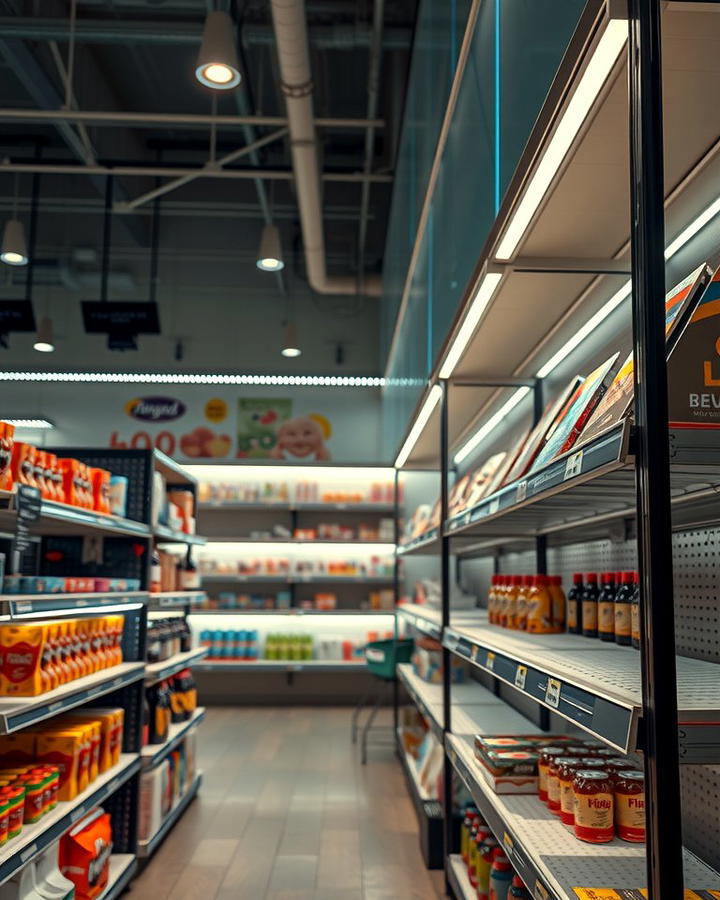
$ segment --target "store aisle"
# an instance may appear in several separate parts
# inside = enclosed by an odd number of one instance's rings
[[[442,874],[426,872],[418,847],[417,824],[400,769],[390,748],[373,748],[368,766],[360,767],[358,751],[349,742],[349,709],[297,708],[211,708],[199,734],[199,767],[205,772],[201,793],[134,884],[132,900],[383,900],[434,900],[442,895]]]

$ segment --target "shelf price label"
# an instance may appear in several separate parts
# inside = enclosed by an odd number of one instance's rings
[[[503,847],[508,857],[512,858],[515,850],[513,841],[510,835],[506,832],[504,832],[503,837]]]
[[[546,704],[556,710],[559,706],[562,685],[561,680],[550,678],[548,680],[545,697]]]
[[[582,470],[583,450],[580,450],[575,453],[570,455],[567,459],[563,479],[565,481],[580,474]]]
[[[549,892],[539,880],[536,880],[535,884],[534,893],[536,900],[549,900],[550,896]]]
[[[495,653],[488,651],[486,661],[486,667],[488,671],[494,671]]]
[[[522,502],[526,499],[527,495],[527,481],[525,480],[518,483],[516,491],[516,503]]]
[[[525,689],[526,680],[528,671],[526,666],[522,665],[518,665],[515,676],[514,683],[517,688],[521,690]]]

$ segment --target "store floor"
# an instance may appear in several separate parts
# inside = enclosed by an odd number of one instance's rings
[[[200,793],[133,886],[131,900],[389,900],[434,900],[442,896],[442,874],[426,871],[418,848],[417,823],[399,766],[390,748],[372,748],[367,767],[360,766],[358,749],[349,740],[350,711],[345,708],[213,708],[199,730],[199,765],[205,774]]]

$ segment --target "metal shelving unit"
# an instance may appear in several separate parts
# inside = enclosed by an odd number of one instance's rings
[[[647,888],[651,900],[682,896],[682,889],[718,890],[719,874],[683,847],[683,812],[695,815],[694,842],[717,865],[717,826],[700,807],[717,792],[716,766],[720,747],[720,681],[712,605],[692,618],[702,640],[682,624],[703,579],[716,583],[712,561],[698,562],[703,547],[714,546],[720,520],[717,430],[686,425],[690,412],[669,416],[664,308],[667,258],[670,279],[689,272],[708,254],[709,239],[693,245],[720,181],[719,121],[702,103],[719,76],[698,62],[720,36],[716,4],[646,0],[588,0],[488,236],[416,412],[425,424],[419,437],[409,422],[402,468],[440,472],[440,529],[404,544],[398,555],[437,555],[443,606],[433,617],[419,607],[402,608],[399,615],[424,635],[442,636],[445,673],[440,724],[437,705],[424,707],[443,731],[446,748],[444,785],[446,884],[456,898],[469,896],[451,817],[453,778],[460,777],[535,898],[575,899],[574,887]],[[494,794],[481,779],[470,744],[455,732],[449,663],[458,656],[506,701],[529,711],[546,732],[556,715],[622,751],[643,751],[647,802],[647,847],[615,842],[598,848],[577,842],[533,797]],[[626,297],[632,298],[635,394],[632,420],[627,419],[451,518],[447,515],[452,459],[474,433],[486,437],[496,427],[495,449],[512,426],[490,416],[513,391],[533,402],[535,423],[543,412],[543,379],[552,373],[583,331]],[[641,581],[641,653],[569,635],[528,636],[490,626],[482,614],[456,614],[451,605],[451,579],[460,579],[460,558],[485,557],[482,572],[548,572],[548,553],[581,570],[583,560],[631,559]],[[674,606],[673,561],[681,572],[682,606]],[[521,321],[518,310],[529,300],[543,314]],[[676,655],[676,627],[689,654]],[[480,291],[488,274],[495,277],[493,290]],[[466,34],[455,79],[462,78]],[[511,340],[505,339],[509,322],[518,323]],[[682,264],[672,258],[684,244]],[[700,839],[704,824],[713,837]]]
[[[168,678],[180,671],[192,666],[207,655],[207,649],[203,647],[198,647],[191,650],[177,654],[165,660],[155,663],[146,664],[144,668],[144,675],[146,687]]]
[[[134,854],[112,854],[110,858],[108,881],[104,889],[98,896],[97,900],[115,900],[124,893],[137,870],[137,860]]]
[[[138,842],[138,858],[147,859],[157,850],[197,794],[202,782],[203,772],[198,772],[190,786],[170,811],[158,830],[150,839]]]
[[[101,614],[112,611],[122,612],[123,608],[133,605],[146,604],[149,596],[147,592],[118,592],[104,593],[63,593],[20,595],[3,595],[0,599],[0,618],[18,619],[37,618],[48,613],[61,613],[65,616],[89,615],[96,611]]]
[[[191,718],[186,721],[170,725],[168,737],[163,744],[149,744],[141,748],[140,756],[143,769],[151,769],[161,761],[193,730],[205,719],[206,709],[198,706]]]

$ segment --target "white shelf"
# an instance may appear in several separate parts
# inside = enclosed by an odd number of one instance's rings
[[[35,697],[0,697],[0,733],[10,733],[41,721],[68,709],[81,705],[94,698],[117,690],[126,685],[143,678],[145,667],[143,662],[131,662],[118,665],[70,682],[55,689]]]
[[[303,574],[292,575],[282,574],[275,575],[259,574],[213,574],[203,574],[201,578],[203,582],[267,584],[369,584],[392,584],[395,575],[337,575]]]
[[[192,650],[177,654],[163,661],[145,665],[145,683],[149,685],[168,678],[177,672],[183,669],[193,665],[207,654],[207,647],[197,647]]]
[[[140,754],[143,770],[152,768],[163,759],[193,730],[202,722],[205,717],[206,711],[204,707],[199,707],[194,712],[191,718],[186,721],[170,725],[167,740],[161,744],[149,744],[141,748]]]
[[[315,659],[299,661],[281,660],[266,660],[260,659],[256,661],[209,660],[196,667],[197,671],[206,672],[253,671],[259,672],[276,671],[299,672],[305,670],[309,671],[346,672],[356,671],[361,672],[366,671],[366,661],[353,662],[341,660],[319,660]]]
[[[595,845],[579,841],[571,830],[547,809],[536,795],[496,795],[479,772],[471,740],[449,735],[447,749],[451,762],[470,792],[478,808],[509,857],[511,862],[533,896],[542,897],[548,896],[561,900],[578,900],[572,888],[607,886],[635,889],[646,885],[645,846],[615,839],[609,843]],[[692,889],[720,890],[720,876],[690,853],[684,851],[685,884]]]
[[[442,633],[442,620],[440,610],[425,606],[413,604],[402,604],[397,607],[397,613],[418,630],[427,635],[439,640]]]
[[[261,609],[239,608],[234,609],[214,608],[209,609],[195,608],[190,612],[190,616],[218,615],[233,616],[288,616],[292,617],[313,616],[350,616],[383,617],[393,618],[395,614],[394,610],[348,609],[337,608],[329,610],[307,609],[296,607],[282,609]]]
[[[152,531],[155,538],[158,543],[183,543],[188,545],[201,546],[205,545],[208,541],[205,537],[195,534],[191,534],[183,532],[175,531],[168,526],[159,523],[154,525]]]
[[[22,619],[27,617],[38,618],[40,613],[57,614],[61,613],[65,616],[88,615],[88,608],[98,608],[124,606],[147,603],[149,592],[137,591],[118,591],[114,592],[50,593],[46,594],[0,594],[0,618]]]
[[[16,872],[48,847],[58,840],[63,833],[96,806],[100,805],[140,768],[140,762],[137,754],[122,754],[119,763],[103,773],[72,801],[60,802],[37,823],[23,826],[22,831],[18,837],[10,840],[0,851],[0,883],[4,882]]]
[[[527,696],[623,752],[637,750],[638,727],[642,708],[640,654],[633,649],[573,635],[534,635],[489,625],[485,612],[477,611],[472,618],[453,618],[444,636],[444,643],[451,651],[523,692]],[[718,664],[677,656],[679,727],[681,763],[713,764],[720,756],[720,668]]]
[[[376,503],[341,503],[304,502],[286,501],[274,501],[270,500],[265,502],[261,501],[248,502],[232,501],[204,501],[198,504],[198,510],[203,512],[216,511],[255,512],[259,511],[302,512],[333,512],[393,514],[395,509],[394,504]]]
[[[116,900],[125,890],[137,868],[137,858],[132,854],[114,854],[110,856],[108,881],[104,889],[95,900]]]
[[[149,595],[149,602],[151,607],[166,608],[175,608],[196,603],[204,602],[207,593],[201,589],[194,590],[163,592],[151,592]]]
[[[470,881],[467,872],[467,868],[461,856],[457,854],[453,854],[449,856],[448,877],[457,900],[477,900],[477,894]]]

